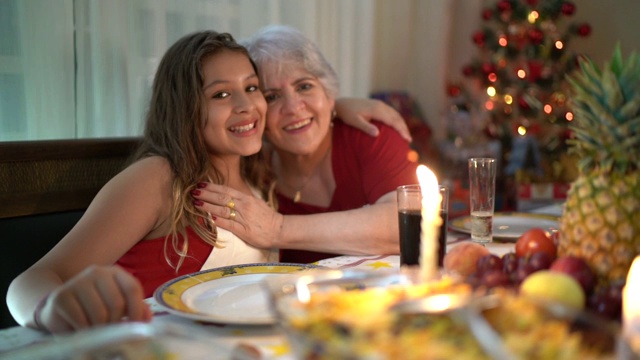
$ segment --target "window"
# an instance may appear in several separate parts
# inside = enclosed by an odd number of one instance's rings
[[[165,50],[179,37],[199,29],[212,29],[231,32],[238,40],[247,37],[261,27],[274,22],[296,26],[317,42],[342,79],[341,95],[364,96],[368,95],[371,56],[358,56],[371,53],[373,13],[373,2],[366,0],[316,0],[310,1],[272,0],[118,0],[102,1],[80,0],[3,0],[0,4],[0,91],[0,141],[132,136],[141,134],[145,109],[155,69]]]

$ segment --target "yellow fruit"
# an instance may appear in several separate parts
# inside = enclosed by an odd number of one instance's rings
[[[520,287],[520,292],[521,296],[529,297],[537,300],[555,302],[580,310],[584,309],[586,299],[584,291],[579,283],[572,277],[564,273],[547,270],[542,270],[529,275],[522,283]]]
[[[570,126],[572,138],[568,140],[569,154],[577,156],[579,177],[572,183],[559,224],[558,256],[572,255],[583,258],[594,269],[601,284],[623,282],[633,259],[640,251],[640,150],[640,128],[638,120],[640,116],[640,57],[634,51],[625,61],[617,44],[612,57],[602,68],[587,58],[581,58],[580,69],[567,78],[573,90],[568,102],[575,116]]]

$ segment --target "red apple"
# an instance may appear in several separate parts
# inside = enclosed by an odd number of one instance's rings
[[[583,288],[586,294],[590,294],[595,286],[597,280],[593,271],[587,263],[581,258],[574,256],[563,256],[556,259],[551,265],[549,269],[553,271],[563,272],[571,276],[578,281]]]
[[[556,258],[557,252],[557,247],[552,238],[541,228],[532,228],[523,233],[516,242],[515,247],[515,252],[518,257],[526,257],[539,252],[547,253],[552,260]]]

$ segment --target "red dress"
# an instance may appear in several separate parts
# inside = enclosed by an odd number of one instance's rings
[[[408,154],[410,150],[409,144],[393,129],[381,123],[375,123],[381,131],[378,137],[373,137],[340,121],[335,121],[332,130],[332,166],[336,187],[329,207],[320,207],[303,203],[294,203],[293,200],[276,192],[278,204],[278,211],[283,214],[309,214],[349,210],[358,208],[375,203],[381,196],[395,190],[398,186],[418,183],[416,172],[417,164],[409,161]],[[336,254],[314,252],[299,250],[282,250],[280,262],[308,263],[335,256]]]
[[[189,240],[188,255],[184,260],[178,271],[171,267],[165,258],[164,251],[165,237],[154,239],[140,241],[136,244],[115,263],[122,267],[140,280],[143,286],[145,298],[153,296],[153,292],[161,285],[170,280],[180,276],[199,271],[209,256],[214,247],[204,242],[191,228],[187,228],[187,236]],[[174,266],[178,260],[178,255],[171,251],[167,251]],[[170,243],[168,248],[171,249]]]

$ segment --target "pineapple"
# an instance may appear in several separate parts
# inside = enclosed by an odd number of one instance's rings
[[[558,241],[558,255],[572,255],[581,257],[589,263],[602,284],[624,282],[634,257],[640,253],[640,59],[634,51],[624,62],[618,43],[615,49],[611,61],[605,63],[602,70],[590,60],[582,59],[579,70],[567,77],[573,91],[571,102],[574,118],[571,128],[575,136],[568,141],[569,152],[578,156],[579,177],[572,183],[560,220],[560,231]]]

